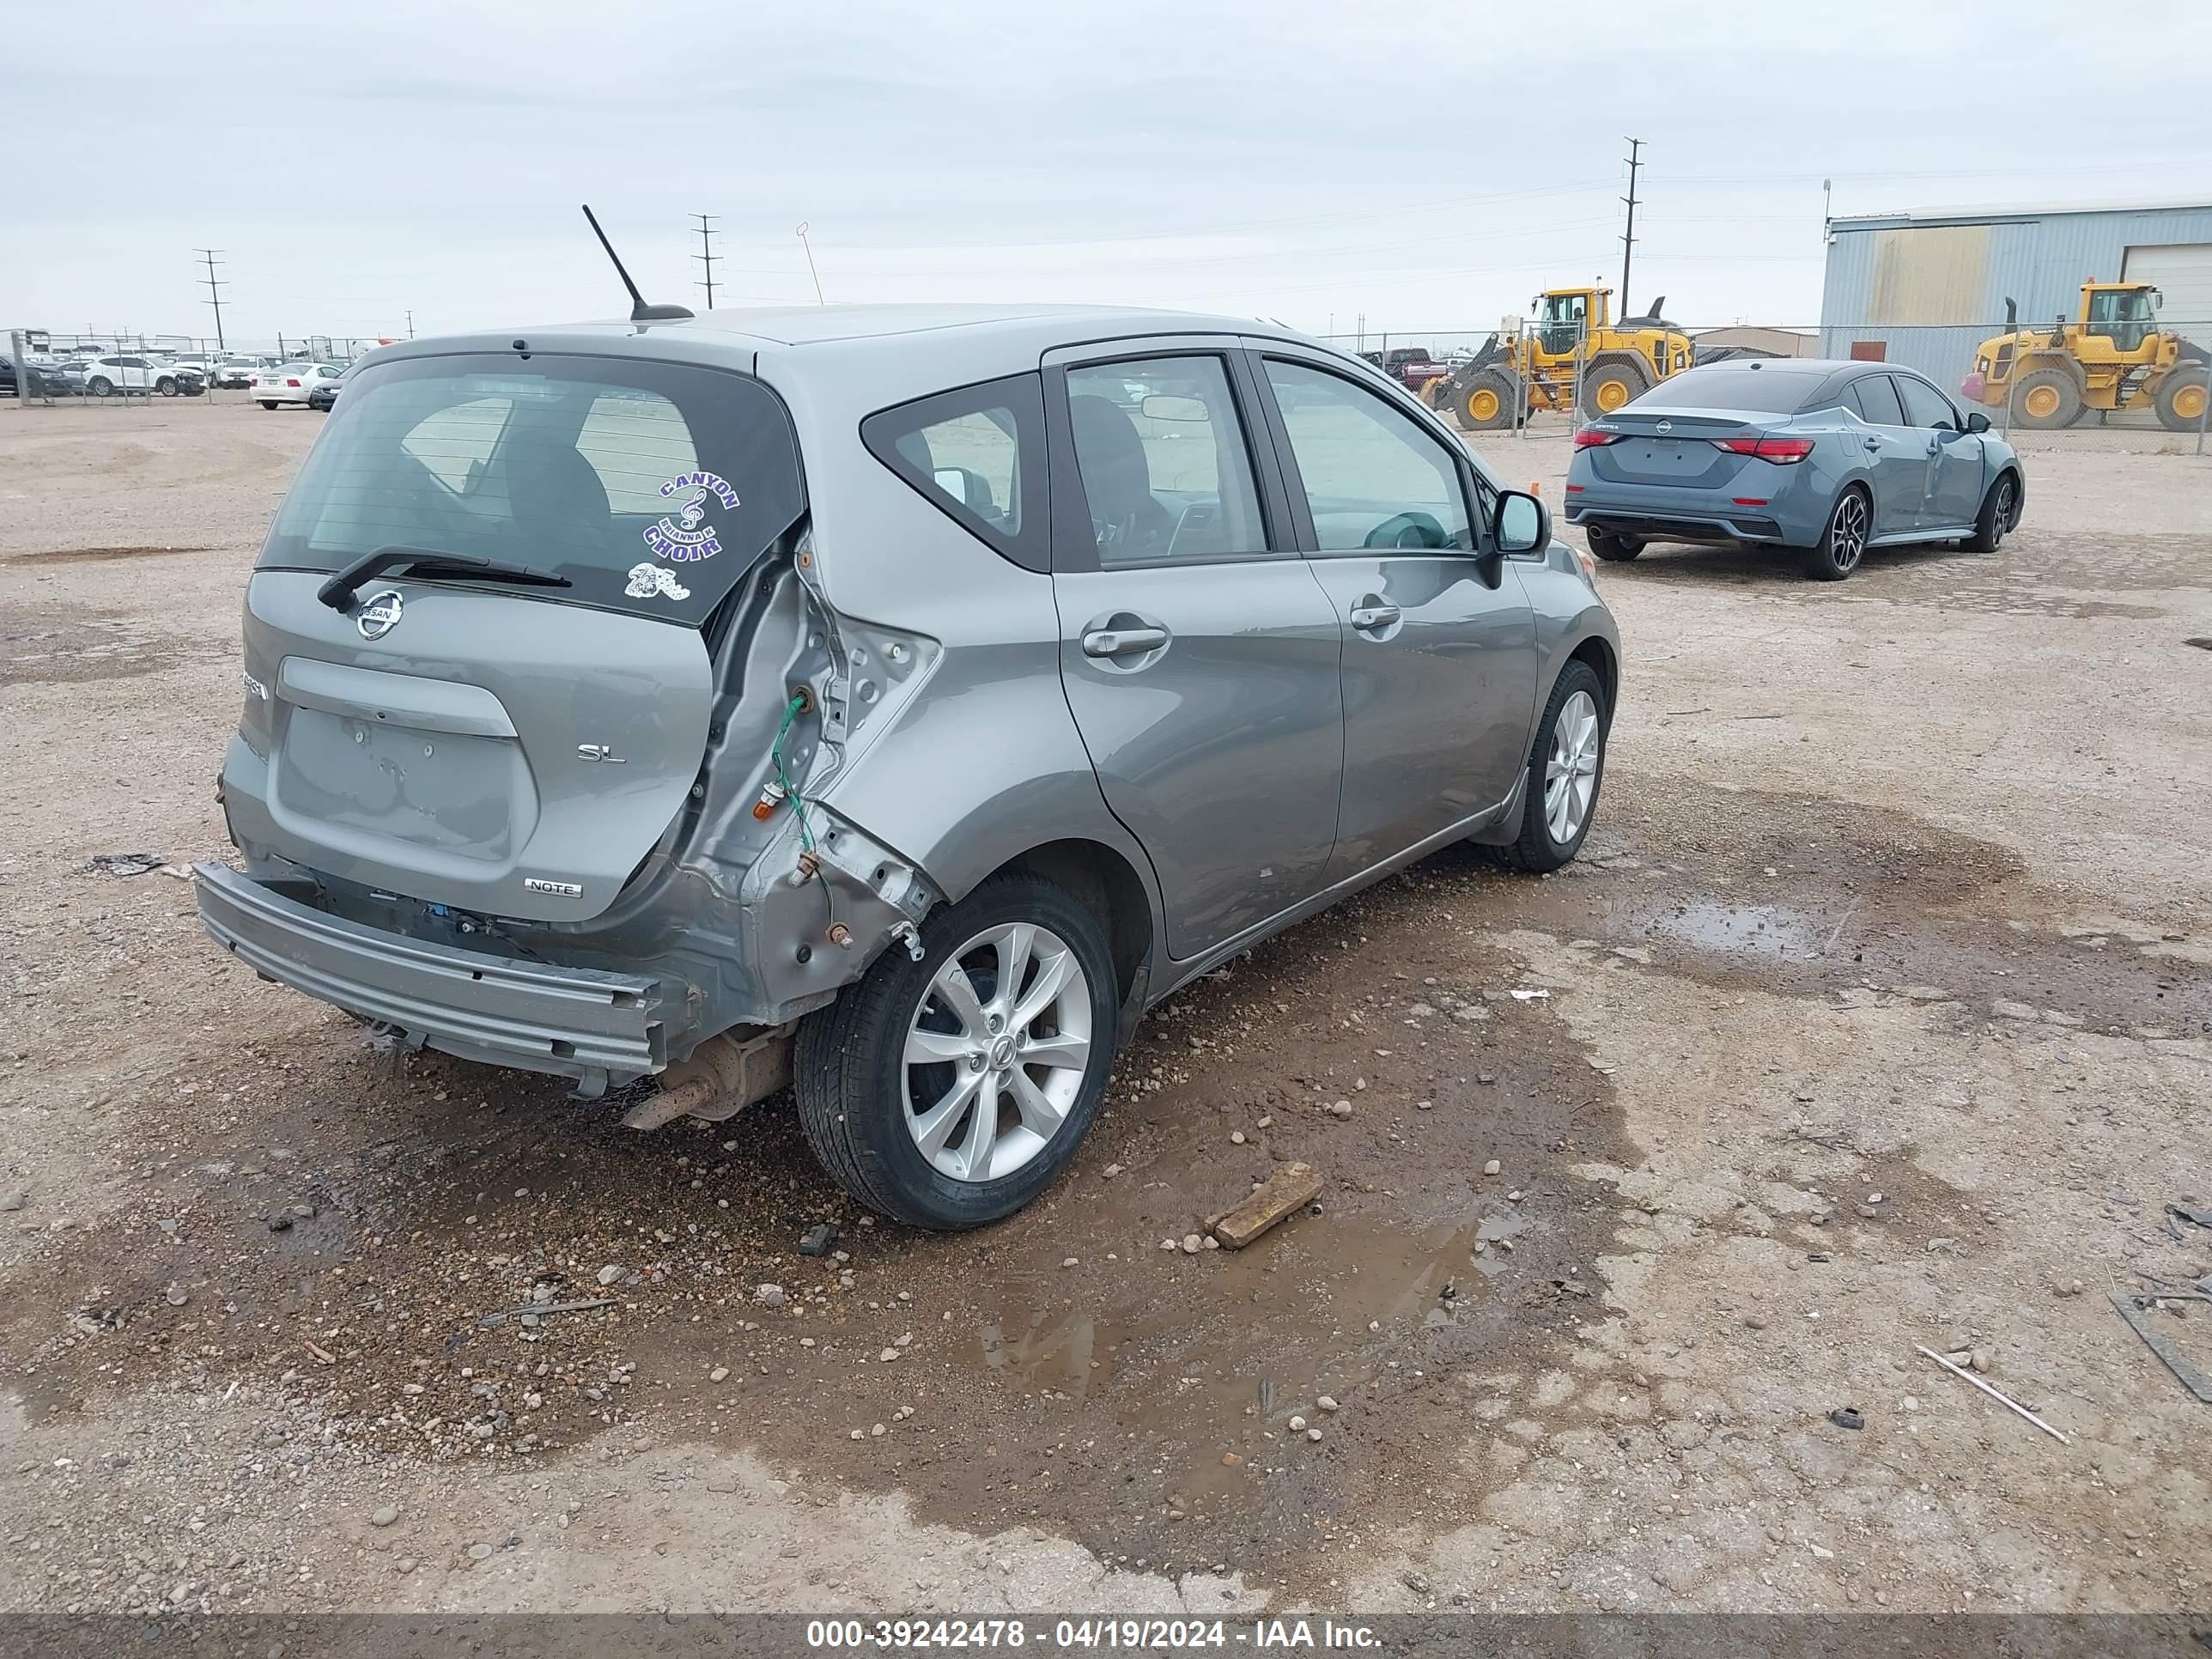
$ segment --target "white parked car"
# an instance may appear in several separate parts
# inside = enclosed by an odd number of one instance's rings
[[[209,366],[210,383],[217,387],[244,389],[251,385],[252,376],[264,367],[257,357],[231,355],[212,360]]]
[[[105,397],[131,392],[153,392],[163,396],[177,396],[183,379],[175,366],[163,359],[133,354],[91,356],[72,369],[71,377],[78,381],[87,396]]]
[[[272,410],[286,404],[307,404],[311,392],[319,386],[334,386],[343,371],[329,364],[298,362],[257,370],[248,384],[251,395],[265,409]]]

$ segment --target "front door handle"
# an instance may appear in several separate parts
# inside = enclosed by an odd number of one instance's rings
[[[1158,650],[1170,642],[1166,629],[1151,626],[1130,629],[1091,630],[1081,635],[1081,648],[1086,656],[1101,659]]]
[[[1356,605],[1350,610],[1349,619],[1353,629],[1373,629],[1389,626],[1398,622],[1401,614],[1401,608],[1395,605],[1369,602]]]

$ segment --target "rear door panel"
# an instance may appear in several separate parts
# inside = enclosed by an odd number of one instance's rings
[[[1310,897],[1325,884],[1335,837],[1344,752],[1340,626],[1329,599],[1290,544],[1271,455],[1257,428],[1253,389],[1223,340],[1197,337],[1116,343],[1113,350],[1061,350],[1046,357],[1046,410],[1051,443],[1054,582],[1061,630],[1061,683],[1110,811],[1144,847],[1158,879],[1171,957],[1188,960]],[[1137,362],[1185,354],[1220,362],[1229,375],[1266,521],[1266,552],[1109,562],[1101,558],[1100,538],[1114,543],[1127,503],[1091,499],[1108,482],[1079,466],[1066,371],[1103,360]],[[1141,398],[1124,411],[1145,450],[1140,479],[1121,472],[1112,481],[1161,498],[1162,510],[1183,520],[1205,505],[1172,487],[1187,472],[1191,439],[1144,415]],[[1100,656],[1105,634],[1144,640],[1158,633],[1158,647]]]

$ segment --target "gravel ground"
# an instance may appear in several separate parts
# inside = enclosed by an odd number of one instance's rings
[[[1286,1608],[2161,1609],[2202,1606],[2212,1524],[2205,1415],[2107,1299],[2212,1273],[2212,1235],[2165,1206],[2212,1208],[2212,470],[2158,434],[2086,433],[2032,453],[2029,524],[2000,554],[1881,552],[1838,586],[1737,553],[1657,550],[1601,574],[1630,653],[1600,824],[1581,863],[1540,882],[1442,855],[1233,963],[1148,1020],[1071,1176],[1013,1223],[952,1240],[870,1224],[814,1170],[786,1109],[638,1136],[547,1082],[424,1056],[389,1066],[335,1013],[252,978],[204,939],[184,881],[87,867],[101,854],[191,861],[225,850],[210,786],[237,707],[236,608],[252,545],[320,416],[203,405],[0,411],[0,1606],[49,1610]],[[1322,1200],[1248,1252],[1184,1251],[1182,1237],[1290,1158],[1325,1172]],[[1487,443],[1504,477],[1558,486],[1565,445],[1555,434]],[[1952,1352],[2069,1437],[2062,1445],[1915,1352]],[[2212,1371],[2212,1316],[2172,1303],[2158,1325]],[[837,1224],[839,1255],[801,1259],[795,1240],[817,1220]],[[486,1322],[545,1302],[603,1305]]]

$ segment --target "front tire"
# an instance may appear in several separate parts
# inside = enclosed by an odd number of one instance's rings
[[[1022,1209],[1048,1186],[1073,1156],[1098,1112],[1118,1037],[1118,998],[1104,931],[1097,916],[1062,888],[1032,875],[994,877],[958,904],[940,908],[921,925],[922,960],[890,948],[830,1006],[806,1018],[796,1041],[795,1093],[805,1139],[833,1179],[860,1204],[918,1228],[947,1231],[988,1224]]]
[[[1589,665],[1578,659],[1571,661],[1559,676],[1539,725],[1528,762],[1522,825],[1516,839],[1498,849],[1504,863],[1520,870],[1540,873],[1559,869],[1575,856],[1587,836],[1596,807],[1611,712],[1601,680]]]
[[[157,394],[162,397],[170,398],[176,396],[178,392],[178,382],[173,378],[165,376],[157,380],[155,384],[155,389]]]
[[[1811,551],[1808,571],[1815,580],[1840,580],[1848,577],[1860,564],[1870,532],[1870,501],[1865,492],[1855,487],[1841,492],[1820,541]]]
[[[1473,374],[1449,395],[1449,404],[1455,416],[1471,430],[1492,430],[1512,425],[1517,392],[1513,378],[1496,369],[1482,369]]]
[[[2004,536],[2012,527],[2017,515],[2018,484],[2010,473],[2002,474],[1987,492],[1977,517],[1974,532],[1963,544],[1968,550],[1990,554],[1998,550]]]
[[[94,376],[87,382],[87,391],[92,396],[103,398],[112,395],[114,390],[113,382],[103,376]]]
[[[2203,364],[2179,364],[2161,380],[2154,397],[2154,410],[2161,425],[2168,431],[2195,431],[2205,419],[2208,392],[2208,373]]]

